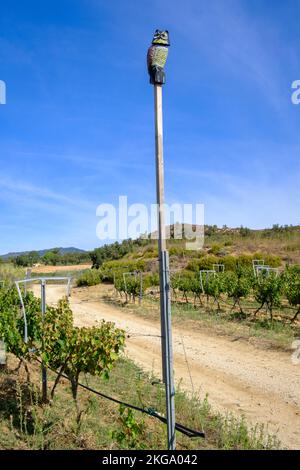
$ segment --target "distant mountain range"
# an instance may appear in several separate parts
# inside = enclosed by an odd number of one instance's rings
[[[59,254],[62,255],[69,253],[84,253],[87,251],[73,247],[59,247]],[[0,258],[6,260],[4,259],[14,258],[18,256],[26,255],[31,252],[29,251],[25,251],[21,252],[12,252],[2,255],[0,255]],[[47,252],[51,251],[57,248],[49,248],[51,249],[35,250],[30,250],[33,251],[37,251],[40,256],[44,256]]]

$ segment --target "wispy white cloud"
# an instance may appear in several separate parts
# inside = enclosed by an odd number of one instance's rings
[[[272,141],[220,141],[210,141],[202,142],[197,149],[193,144],[185,150],[184,159],[187,163],[184,168],[173,167],[167,174],[167,196],[173,202],[196,202],[205,204],[205,216],[207,223],[212,223],[232,225],[246,225],[252,227],[263,227],[275,223],[288,224],[292,223],[298,224],[300,220],[299,214],[300,200],[299,184],[300,178],[299,148],[300,144],[295,142],[291,144],[279,144]],[[199,155],[198,164],[195,164],[195,154]],[[191,158],[186,156],[192,154]]]
[[[125,141],[124,146],[121,146],[117,149],[113,149],[106,153],[102,151],[97,156],[96,152],[92,155],[88,154],[77,154],[65,152],[63,153],[20,151],[16,152],[17,154],[25,157],[38,158],[42,157],[48,160],[52,160],[68,162],[78,166],[93,170],[101,170],[114,169],[119,170],[124,168],[137,170],[142,169],[151,169],[151,165],[143,162],[143,159],[138,160],[141,150],[137,145],[128,147]],[[143,148],[143,155],[150,149]]]
[[[172,44],[167,68],[165,139],[166,195],[169,201],[204,202],[207,208],[206,217],[210,223],[257,226],[273,223],[296,223],[299,204],[299,160],[298,117],[290,102],[289,81],[299,77],[288,77],[291,70],[300,70],[299,55],[287,35],[283,40],[282,29],[278,28],[276,15],[267,15],[273,7],[252,9],[251,0],[213,0],[206,2],[191,0],[181,2],[153,0],[146,13],[143,2],[104,2],[89,0],[85,13],[94,18],[86,29],[61,22],[26,24],[16,16],[18,25],[27,39],[22,42],[17,33],[8,40],[0,37],[0,59],[15,71],[22,67],[34,92],[23,94],[23,81],[15,100],[15,114],[9,115],[8,126],[1,129],[1,155],[6,174],[0,178],[0,199],[2,203],[2,222],[9,233],[5,236],[10,244],[14,220],[22,217],[26,230],[33,233],[32,243],[40,241],[35,232],[58,243],[75,240],[93,244],[96,205],[127,193],[138,202],[155,201],[155,188],[152,95],[149,87],[145,89],[147,78],[145,54],[153,27],[166,25],[170,30]],[[20,113],[20,100],[31,100],[28,114]],[[47,215],[53,226],[41,227],[34,219],[42,216],[47,223]],[[104,64],[112,82],[107,83],[103,70]],[[25,116],[32,125],[32,129],[20,121]],[[198,100],[203,105],[200,110],[194,103]],[[8,107],[4,110],[9,113],[14,109]],[[97,26],[104,25],[104,32]]]
[[[180,33],[180,39],[189,50],[190,54],[181,59],[186,62],[186,68],[189,75],[189,80],[193,80],[191,73],[196,80],[203,72],[208,63],[211,71],[215,70],[220,73],[220,80],[230,77],[240,79],[242,84],[255,85],[261,90],[261,100],[268,100],[270,104],[276,111],[281,112],[289,108],[286,69],[287,64],[291,63],[290,47],[283,41],[271,18],[265,15],[260,17],[253,15],[247,7],[250,3],[233,0],[213,0],[209,2],[191,2],[177,3],[176,8],[171,9],[169,3],[163,4],[157,1],[155,3],[163,12],[167,21],[171,24],[174,30],[173,34]],[[190,63],[194,54],[195,64]],[[178,79],[182,79],[180,73]]]
[[[15,179],[5,178],[1,177],[0,180],[1,193],[0,198],[5,200],[5,195],[11,197],[16,201],[22,202],[23,205],[34,202],[40,206],[45,205],[49,208],[51,207],[56,210],[60,207],[63,208],[70,206],[79,210],[86,210],[91,208],[92,203],[86,200],[68,196],[43,187],[37,186],[27,182],[19,181]]]
[[[0,182],[0,203],[2,207],[2,216],[0,222],[1,234],[0,253],[5,253],[9,251],[39,249],[54,246],[75,246],[90,249],[98,245],[95,232],[97,221],[95,215],[96,206],[94,202],[58,192],[24,181],[1,177]]]

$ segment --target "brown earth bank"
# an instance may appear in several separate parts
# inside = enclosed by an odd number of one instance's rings
[[[206,394],[213,408],[223,413],[231,412],[239,417],[243,415],[250,424],[262,423],[268,426],[269,432],[278,434],[284,448],[300,449],[300,365],[293,365],[290,352],[258,348],[253,344],[218,335],[211,330],[201,330],[195,321],[193,326],[189,320],[186,328],[183,324],[173,326],[174,368],[176,384],[191,393],[193,390],[203,398]],[[146,371],[151,372],[159,378],[161,374],[160,329],[159,320],[146,319],[104,300],[108,288],[104,285],[90,288],[74,288],[70,300],[71,306],[74,313],[74,321],[77,326],[91,326],[102,320],[113,321],[117,326],[126,330],[128,337],[126,343],[126,354]],[[47,301],[51,303],[56,302],[65,292],[61,286],[47,286]]]
[[[54,266],[42,265],[35,267],[32,268],[32,273],[50,273],[62,271],[79,271],[87,269],[91,269],[92,265],[91,263],[85,263],[87,264],[74,265],[58,266]]]

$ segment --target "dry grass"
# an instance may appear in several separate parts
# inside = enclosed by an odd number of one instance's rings
[[[93,265],[90,263],[87,263],[83,264],[76,265],[56,266],[50,266],[42,265],[37,267],[33,267],[32,269],[32,273],[38,274],[42,273],[42,274],[46,273],[49,274],[63,272],[81,271],[86,269],[90,269]]]
[[[63,379],[52,403],[42,406],[40,398],[40,370],[36,363],[30,364],[31,383],[27,383],[22,371],[18,374],[12,370],[17,366],[17,360],[10,355],[8,371],[0,371],[0,449],[123,449],[127,448],[142,449],[165,449],[166,437],[166,426],[155,419],[135,412],[131,415],[125,409],[125,416],[129,416],[129,428],[123,418],[118,405],[81,389],[79,393],[79,403],[83,412],[80,426],[76,422],[76,414],[68,382]],[[181,391],[177,389],[176,400],[177,421],[196,429],[205,429],[206,439],[198,438],[190,439],[177,432],[177,449],[252,449],[279,448],[280,444],[275,436],[270,436],[263,426],[248,427],[244,419],[237,419],[230,415],[226,416],[213,412],[206,397],[195,397],[189,398]],[[153,407],[160,412],[164,412],[165,400],[163,387],[154,378],[145,374],[130,361],[123,357],[111,373],[110,381],[106,381],[93,377],[82,377],[81,380],[104,393],[141,407]],[[49,372],[49,386],[53,382],[55,375]],[[136,435],[132,435],[131,426],[136,429]]]

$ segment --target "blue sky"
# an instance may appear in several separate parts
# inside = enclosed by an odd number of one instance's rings
[[[300,107],[291,104],[291,83],[300,78],[299,31],[300,2],[296,0],[188,0],[184,1],[108,0],[13,0],[0,3],[0,77],[7,85],[7,105],[0,105],[0,232],[0,253],[57,246],[75,246],[91,249],[102,244],[96,237],[96,206],[101,203],[116,203],[119,195],[128,195],[128,203],[155,203],[155,187],[153,119],[153,90],[149,84],[145,61],[147,50],[156,27],[169,29],[171,45],[167,67],[167,84],[164,88],[164,111],[166,202],[205,203],[205,223],[259,228],[276,224],[300,224],[300,162]]]

